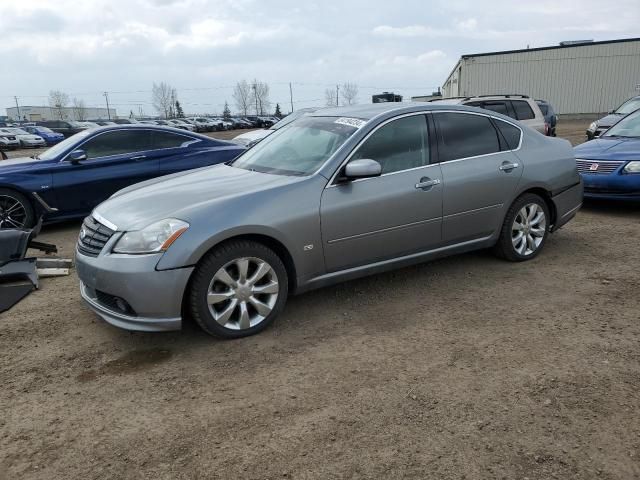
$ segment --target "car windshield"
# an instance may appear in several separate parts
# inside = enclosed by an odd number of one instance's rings
[[[317,109],[304,109],[293,112],[286,116],[270,127],[271,130],[277,130],[289,124],[295,120],[307,114],[311,113]]]
[[[634,113],[630,114],[605,132],[602,136],[607,137],[640,137],[640,109]]]
[[[47,134],[54,133],[53,131],[46,127],[30,127],[33,128],[35,132],[49,133]]]
[[[622,104],[616,111],[617,114],[626,115],[635,111],[640,108],[640,97],[636,97],[629,100]]]
[[[51,160],[56,158],[63,152],[93,133],[91,130],[84,130],[64,140],[40,154],[36,158],[40,160]]]
[[[234,161],[231,165],[238,168],[272,174],[305,176],[314,172],[358,129],[352,125],[364,122],[356,119],[343,119],[332,117],[305,117],[267,137]]]
[[[28,132],[25,131],[19,128],[3,128],[2,130],[7,133],[13,134],[16,135],[28,135]]]

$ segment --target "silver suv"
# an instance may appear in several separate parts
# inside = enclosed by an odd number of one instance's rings
[[[548,135],[550,127],[546,122],[543,114],[535,100],[526,95],[512,94],[506,95],[484,95],[468,97],[458,97],[432,100],[431,102],[444,104],[473,106],[496,112],[507,116],[517,120],[528,127],[532,128],[545,135]]]

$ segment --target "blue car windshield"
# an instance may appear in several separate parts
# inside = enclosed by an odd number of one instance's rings
[[[64,140],[40,154],[36,158],[40,160],[52,160],[58,157],[62,153],[68,149],[72,148],[75,144],[79,143],[94,132],[90,130],[84,130]]]
[[[272,174],[304,176],[315,172],[357,129],[355,125],[365,123],[361,120],[355,119],[328,117],[302,117],[270,135],[240,156],[231,165],[238,168]]]
[[[640,110],[627,116],[608,130],[601,136],[605,137],[640,137]]]
[[[629,100],[622,104],[616,111],[617,114],[626,115],[635,111],[636,110],[640,109],[640,97],[636,97]]]

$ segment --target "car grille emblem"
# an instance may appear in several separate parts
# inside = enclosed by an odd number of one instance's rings
[[[599,167],[599,164],[597,163],[593,163],[589,166],[589,170],[592,171],[597,171]]]

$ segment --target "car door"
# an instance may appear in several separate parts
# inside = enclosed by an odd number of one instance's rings
[[[414,114],[386,122],[373,131],[354,151],[348,161],[367,158],[375,160],[382,165],[381,176],[345,182],[334,179],[323,192],[320,207],[323,244],[327,271],[336,271],[422,251],[437,247],[441,241],[442,203],[441,171],[439,164],[430,164],[430,150],[426,114]]]
[[[433,114],[437,131],[438,142],[438,160],[442,169],[443,187],[443,242],[448,245],[481,238],[490,235],[501,226],[504,204],[510,200],[523,172],[522,162],[518,159],[494,125],[494,121],[489,116],[468,112],[438,112]],[[507,124],[512,128],[521,133],[520,129],[514,125]]]
[[[117,191],[132,184],[158,176],[158,159],[154,156],[151,146],[151,130],[136,127],[134,128],[101,132],[89,138],[77,147],[85,151],[87,159],[75,163],[66,158],[57,164],[53,176],[53,184],[60,209],[73,214],[88,212]]]

